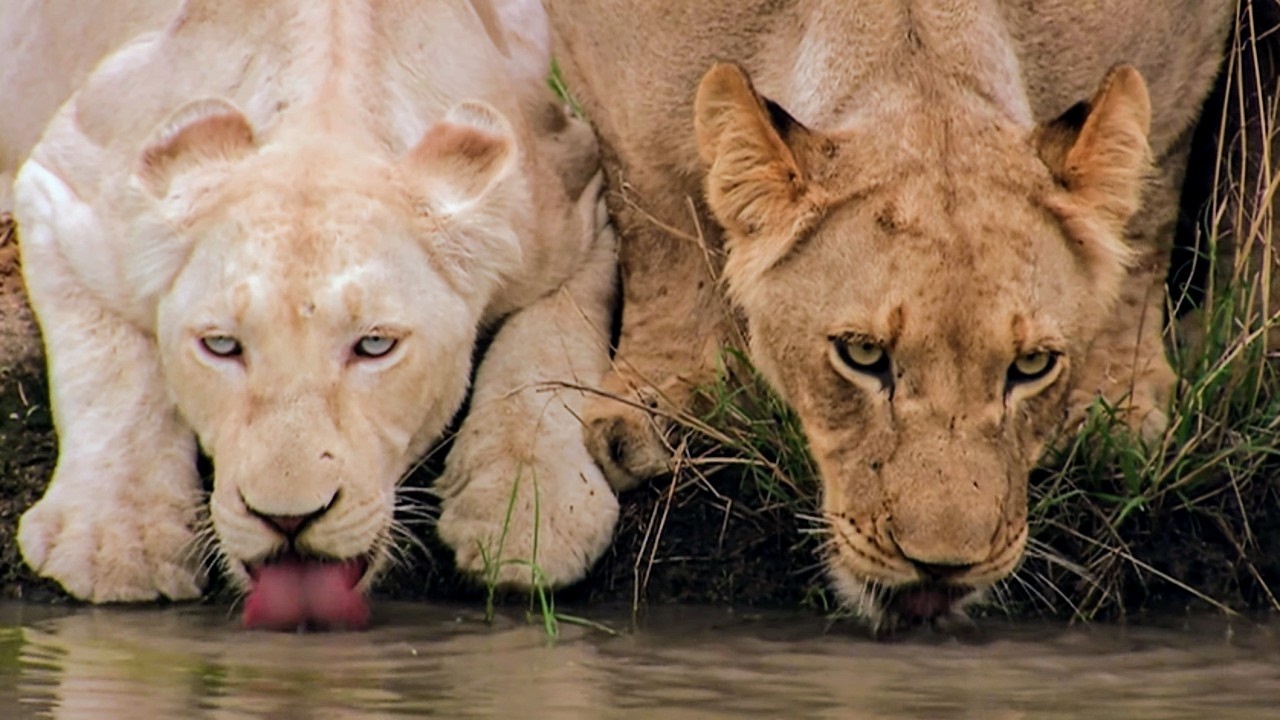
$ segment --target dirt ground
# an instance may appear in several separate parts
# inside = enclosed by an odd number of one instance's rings
[[[57,455],[43,372],[43,358],[38,331],[26,302],[22,284],[16,235],[9,217],[0,214],[0,595],[12,598],[46,599],[61,596],[55,585],[39,579],[21,562],[16,541],[17,522],[21,512],[39,497]]]

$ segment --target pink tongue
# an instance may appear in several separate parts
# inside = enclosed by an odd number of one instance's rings
[[[307,561],[296,558],[285,558],[259,567],[254,572],[253,586],[244,604],[243,626],[250,629],[291,630],[309,627],[330,629],[335,628],[362,629],[368,625],[369,605],[364,595],[354,589],[364,570],[362,561],[327,562]]]

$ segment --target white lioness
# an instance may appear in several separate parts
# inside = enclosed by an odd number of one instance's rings
[[[594,401],[588,406],[589,444],[616,486],[625,487],[669,467],[661,429],[641,403],[686,408],[695,388],[710,380],[733,323],[723,290],[745,317],[752,361],[800,417],[821,471],[829,571],[843,599],[872,619],[938,617],[1014,570],[1026,542],[1026,478],[1051,432],[1101,392],[1142,432],[1160,432],[1173,378],[1161,342],[1163,283],[1190,131],[1217,72],[1235,4],[1232,0],[1038,3],[1027,0],[688,0],[656,4],[629,0],[547,0],[559,63],[601,140],[621,248],[624,301],[620,347],[607,388],[641,402]],[[708,277],[705,241],[724,287]]]
[[[67,3],[11,3],[2,16],[53,42],[25,47],[0,77],[9,109],[57,106],[41,76],[72,90],[93,59],[55,56],[87,32],[86,54],[109,50],[98,33],[124,38],[151,27],[102,63],[61,108],[17,175],[14,197],[26,284],[44,334],[60,454],[49,490],[21,519],[20,548],[30,565],[80,598],[101,602],[194,597],[202,591],[207,551],[216,551],[231,579],[249,591],[243,618],[249,626],[363,625],[369,611],[363,594],[396,543],[396,482],[444,429],[467,393],[477,331],[504,318],[477,373],[470,409],[448,461],[439,531],[466,570],[500,569],[498,581],[529,584],[530,569],[502,559],[535,561],[550,584],[575,581],[608,544],[617,513],[616,499],[584,447],[577,409],[582,397],[546,385],[593,384],[604,369],[613,264],[610,234],[597,231],[595,144],[584,124],[567,118],[546,87],[547,38],[540,7],[461,0],[407,2],[193,0],[184,4],[118,3],[88,11]],[[212,458],[216,476],[208,505],[213,534],[198,538],[205,499],[195,465],[197,441]],[[23,122],[7,118],[4,136],[21,138]],[[15,140],[4,148],[11,162],[28,154]]]

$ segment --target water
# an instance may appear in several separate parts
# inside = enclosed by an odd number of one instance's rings
[[[388,718],[392,717],[631,718],[1187,718],[1280,718],[1280,641],[1272,626],[1212,616],[1147,626],[1069,626],[1063,623],[986,621],[962,638],[926,631],[878,642],[850,625],[828,628],[822,618],[804,614],[748,614],[689,607],[654,608],[633,625],[628,614],[587,608],[590,618],[619,630],[616,636],[595,628],[561,625],[560,639],[550,642],[542,628],[511,609],[487,626],[474,608],[385,603],[377,608],[376,627],[367,633],[298,635],[241,632],[225,608],[73,609],[0,604],[0,718]]]

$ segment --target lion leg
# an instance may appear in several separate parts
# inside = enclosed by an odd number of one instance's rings
[[[1177,379],[1165,351],[1164,334],[1165,288],[1177,211],[1178,193],[1185,168],[1185,153],[1173,152],[1160,166],[1158,176],[1152,180],[1143,209],[1129,224],[1128,237],[1135,256],[1114,308],[1090,349],[1071,403],[1069,420],[1073,425],[1079,422],[1096,396],[1101,395],[1132,430],[1148,441],[1157,437],[1167,428],[1170,398]]]
[[[194,542],[201,491],[195,464],[195,441],[167,396],[153,340],[106,307],[83,286],[63,256],[59,235],[95,231],[88,211],[50,175],[24,182],[25,171],[17,183],[22,259],[28,293],[43,330],[54,421],[59,437],[59,455],[54,475],[42,499],[22,515],[17,539],[26,562],[41,575],[56,580],[73,596],[95,602],[196,598],[201,592],[204,579]]]
[[[600,209],[599,225],[604,227],[576,274],[559,289],[508,318],[494,338],[477,373],[471,405],[436,487],[443,498],[438,534],[455,551],[457,567],[488,582],[511,586],[561,586],[580,580],[609,545],[618,514],[618,501],[584,444],[581,416],[586,394],[581,388],[595,389],[608,366],[607,342],[615,280],[615,241]],[[596,193],[588,192],[590,202],[595,204]]]
[[[696,390],[714,382],[724,343],[731,337],[732,322],[717,280],[720,264],[717,253],[719,228],[707,223],[699,229],[694,206],[660,200],[675,195],[669,190],[659,191],[666,179],[646,183],[639,172],[623,171],[622,177],[642,207],[620,192],[611,194],[611,210],[621,238],[620,255],[623,301],[620,336],[614,360],[602,386],[604,393],[589,400],[584,414],[589,448],[616,490],[627,490],[652,477],[670,471],[671,449],[665,437],[671,415],[691,410]]]

